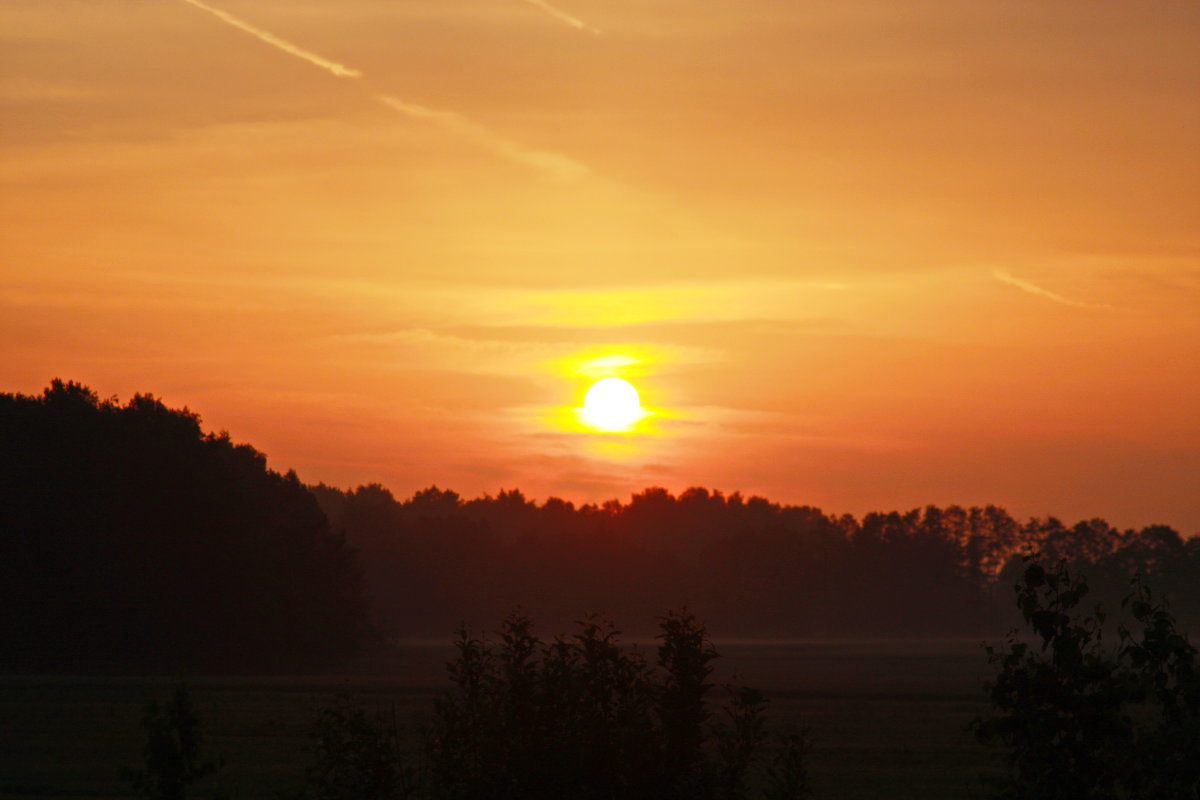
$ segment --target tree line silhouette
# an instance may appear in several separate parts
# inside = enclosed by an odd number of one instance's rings
[[[1174,610],[1185,625],[1200,618],[1200,538],[1186,539],[1163,525],[1121,532],[1099,519],[1068,526],[1051,517],[1019,522],[1001,508],[932,507],[854,517],[695,487],[676,495],[661,488],[646,488],[628,500],[578,506],[559,498],[535,504],[516,489],[469,500],[433,486],[401,501],[377,483],[350,490],[303,485],[295,475],[269,471],[262,453],[202,429],[198,415],[140,394],[122,405],[78,384],[56,380],[40,395],[0,394],[0,637],[0,671],[301,671],[331,665],[386,637],[443,637],[465,621],[478,627],[519,607],[550,629],[567,630],[585,611],[623,620],[654,620],[664,609],[688,606],[721,638],[979,635],[1014,623],[1010,600],[1023,552],[1038,549],[1046,558],[1086,566],[1095,596],[1121,598],[1131,575],[1141,573],[1174,601]]]
[[[656,486],[633,495],[629,501],[577,506],[555,497],[535,504],[516,489],[469,500],[433,486],[401,501],[377,483],[345,491],[322,485],[312,489],[331,521],[359,551],[378,610],[391,632],[403,636],[438,636],[464,620],[485,620],[518,605],[553,627],[566,627],[586,608],[626,620],[653,619],[660,609],[686,604],[722,638],[814,638],[978,635],[1002,630],[1015,622],[1010,598],[1024,552],[1040,551],[1046,559],[1086,567],[1096,596],[1118,605],[1132,575],[1142,574],[1173,599],[1181,620],[1200,620],[1200,538],[1185,539],[1165,525],[1121,531],[1096,518],[1069,527],[1051,516],[1020,522],[1000,507],[927,507],[910,511],[833,516],[813,507],[783,505],[763,499],[693,487],[676,495]]]

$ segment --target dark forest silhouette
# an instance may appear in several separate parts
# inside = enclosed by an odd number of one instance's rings
[[[342,537],[332,532],[314,498],[292,473],[284,477],[267,469],[264,456],[248,446],[232,444],[227,435],[202,434],[199,417],[186,410],[171,410],[150,395],[138,395],[122,406],[77,384],[55,381],[40,397],[0,394],[0,669],[7,671],[186,671],[303,670],[334,662],[362,648],[368,632],[368,611],[360,567]]]
[[[401,502],[377,484],[346,492],[321,485],[313,489],[335,528],[343,529],[362,557],[379,611],[394,633],[404,636],[440,636],[461,620],[484,621],[518,605],[553,627],[567,627],[585,608],[626,620],[651,620],[661,609],[687,604],[722,638],[808,638],[958,636],[997,632],[1016,622],[1010,599],[1023,554],[1037,549],[1051,562],[1062,560],[1087,570],[1096,596],[1117,606],[1133,574],[1142,574],[1169,597],[1182,620],[1200,619],[1200,538],[1185,539],[1164,525],[1120,532],[1098,518],[1068,527],[1053,517],[1018,522],[1001,507],[934,507],[853,517],[696,488],[674,495],[662,488],[648,488],[624,502],[577,506],[555,497],[536,505],[516,490],[470,500],[432,486]]]
[[[345,491],[325,486],[306,487],[294,476],[269,471],[262,453],[201,429],[199,416],[141,394],[122,405],[76,384],[56,381],[40,396],[0,394],[0,669],[7,671],[299,671],[327,666],[367,647],[378,628],[393,636],[442,638],[461,623],[487,624],[519,606],[550,629],[566,629],[585,611],[623,620],[654,620],[665,608],[691,607],[718,638],[955,636],[997,632],[1012,624],[1011,598],[1023,551],[1086,567],[1095,596],[1120,599],[1132,574],[1140,573],[1174,601],[1174,611],[1187,624],[1200,617],[1200,537],[1187,540],[1163,525],[1119,532],[1098,518],[1068,527],[1052,517],[1018,522],[1001,508],[935,507],[854,517],[696,488],[678,494],[651,487],[622,502],[577,506],[554,497],[538,505],[516,490],[470,500],[433,486],[401,502],[379,484]]]

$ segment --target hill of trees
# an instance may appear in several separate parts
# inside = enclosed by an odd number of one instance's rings
[[[198,416],[141,394],[122,405],[77,384],[56,381],[39,396],[0,395],[0,671],[242,672],[315,670],[361,651],[381,630],[393,636],[442,639],[462,623],[484,628],[518,607],[551,629],[567,629],[586,612],[621,620],[653,620],[668,609],[688,607],[721,638],[958,636],[997,632],[1014,623],[1011,599],[1022,553],[1032,550],[1086,569],[1095,595],[1116,607],[1136,572],[1175,602],[1174,611],[1186,625],[1200,620],[1200,543],[1161,525],[1120,532],[1099,519],[1067,526],[1052,518],[1017,521],[1001,508],[936,507],[853,517],[694,487],[678,495],[651,487],[622,502],[578,506],[554,497],[538,505],[516,490],[469,500],[432,486],[402,501],[377,484],[348,490],[301,484],[294,474],[273,473],[256,450],[202,430]]]
[[[369,613],[361,569],[341,535],[333,533],[314,498],[292,473],[285,477],[266,468],[264,456],[248,446],[232,444],[227,435],[203,434],[198,416],[186,410],[171,410],[150,395],[138,395],[122,406],[77,384],[56,381],[40,396],[0,394],[0,655],[0,670],[12,672],[296,671],[326,664],[359,650],[367,639]]]

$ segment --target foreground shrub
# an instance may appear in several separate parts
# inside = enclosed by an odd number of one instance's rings
[[[756,690],[739,686],[726,687],[732,699],[715,721],[710,706],[712,663],[718,656],[704,627],[686,611],[661,617],[657,658],[653,666],[637,649],[623,649],[610,622],[592,616],[582,621],[578,633],[544,642],[534,635],[528,617],[514,616],[504,622],[498,644],[460,632],[457,658],[450,664],[451,688],[438,699],[428,741],[432,796],[441,800],[507,800],[511,798],[650,799],[731,800],[747,797],[754,775],[763,765],[766,699]],[[793,762],[790,777],[773,781],[772,787],[794,786],[792,797],[805,797],[802,766]],[[792,749],[791,755],[775,757],[794,760],[805,751]]]
[[[160,706],[156,699],[148,702],[141,724],[146,735],[146,743],[143,751],[144,769],[127,768],[122,770],[122,777],[131,784],[134,790],[149,800],[184,800],[189,787],[205,777],[219,770],[222,764],[219,760],[206,760],[201,755],[202,739],[199,720],[186,687],[178,687],[166,706]]]
[[[371,715],[352,704],[349,694],[341,694],[335,705],[320,711],[310,731],[315,758],[306,771],[307,782],[317,800],[401,800],[416,796],[418,781],[415,769],[404,765],[395,717],[387,718],[380,714]]]
[[[1166,605],[1138,580],[1122,605],[1135,627],[1119,626],[1115,647],[1103,642],[1106,617],[1100,607],[1089,613],[1078,611],[1089,585],[1061,563],[1049,570],[1032,557],[1015,587],[1018,608],[1030,630],[1041,642],[1031,644],[1015,629],[999,647],[987,647],[989,661],[998,667],[997,679],[986,685],[995,714],[975,723],[980,741],[1005,747],[1011,774],[997,781],[1000,797],[1027,800],[1099,800],[1139,798],[1194,800],[1200,795],[1200,674],[1197,670],[1195,647],[1179,632]]]
[[[717,715],[710,708],[712,663],[718,656],[703,626],[687,612],[662,617],[656,659],[653,664],[638,650],[623,647],[612,624],[596,616],[584,619],[575,635],[544,641],[534,635],[531,619],[517,614],[503,622],[498,641],[475,637],[463,629],[456,643],[457,656],[447,666],[452,685],[435,700],[433,718],[422,741],[425,769],[404,766],[394,722],[356,710],[345,700],[320,714],[314,727],[316,759],[308,774],[310,788],[320,800],[418,798],[445,800],[741,800],[760,795],[768,800],[797,800],[808,797],[806,736],[796,731],[779,736],[777,746],[767,753],[766,700],[759,691],[741,686],[728,685],[729,701]]]

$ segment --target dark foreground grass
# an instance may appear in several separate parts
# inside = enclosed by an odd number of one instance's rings
[[[773,722],[796,722],[810,729],[815,746],[810,765],[818,798],[909,798],[927,800],[980,796],[979,775],[994,763],[966,727],[985,708],[980,684],[988,674],[985,660],[977,642],[732,643],[718,644],[723,681],[735,669],[743,681],[768,692]],[[206,737],[205,752],[225,759],[225,769],[198,785],[195,798],[271,799],[276,793],[300,788],[307,755],[307,731],[314,712],[348,689],[363,706],[395,714],[402,728],[414,729],[429,711],[431,698],[444,683],[443,665],[452,652],[444,646],[408,645],[391,656],[355,665],[349,678],[203,678],[188,680]],[[121,765],[138,766],[143,739],[138,722],[149,697],[167,698],[178,681],[169,679],[0,677],[0,798],[86,798],[131,796],[118,774]]]

